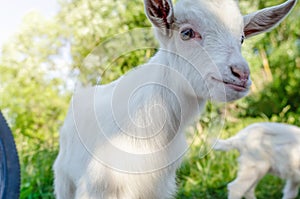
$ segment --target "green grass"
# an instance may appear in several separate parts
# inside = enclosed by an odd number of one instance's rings
[[[238,165],[237,161],[238,151],[220,152],[210,151],[210,147],[207,143],[207,138],[200,133],[195,137],[193,144],[187,153],[184,161],[177,173],[178,191],[176,199],[227,199],[227,184],[235,179]],[[52,165],[57,154],[57,143],[52,146],[46,146],[42,147],[44,143],[35,143],[35,145],[30,144],[29,147],[23,147],[20,157],[22,172],[22,176],[21,199],[50,199],[54,198],[53,193],[53,178]],[[268,175],[262,179],[257,188],[256,193],[258,199],[274,199],[281,198],[284,182],[278,178],[273,176]],[[241,122],[227,122],[220,137],[229,137],[236,133],[247,125],[254,122],[263,120],[258,118],[246,118]]]
[[[227,184],[235,179],[237,171],[238,165],[237,159],[240,154],[235,150],[227,152],[215,151],[209,151],[210,147],[204,142],[199,141],[192,146],[190,151],[187,154],[185,160],[177,173],[179,190],[176,199],[227,199]],[[278,199],[282,197],[282,192],[284,185],[284,181],[275,176],[266,175],[259,183],[256,189],[256,195],[258,199]],[[241,121],[228,123],[227,122],[220,137],[230,137],[237,133],[239,130],[252,123],[264,121],[262,118],[244,118],[242,123]],[[203,150],[203,146],[209,153],[203,157],[199,155],[199,151]],[[297,197],[300,198],[300,193]]]
[[[58,144],[52,144],[47,141],[47,143],[36,140],[34,140],[24,137],[20,137],[16,139],[19,152],[19,157],[21,165],[21,188],[20,199],[54,199],[53,190],[53,177],[52,166],[55,159],[57,155],[57,148]]]
[[[235,151],[231,152],[213,152],[209,153],[206,157],[202,158],[194,157],[193,158],[194,152],[190,152],[189,157],[193,157],[192,159],[186,159],[182,166],[178,171],[178,180],[179,190],[176,199],[223,199],[227,198],[227,184],[231,181],[236,177],[237,167],[237,159],[238,153]],[[258,199],[278,199],[282,197],[282,190],[285,183],[277,177],[268,175],[261,180],[256,190],[256,195]]]

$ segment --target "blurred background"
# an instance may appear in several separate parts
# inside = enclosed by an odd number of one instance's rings
[[[117,57],[113,63],[114,67],[106,67],[110,64],[108,58],[113,55],[122,43],[112,42],[100,51],[95,52],[95,48],[115,35],[127,32],[135,28],[150,27],[150,23],[145,18],[142,0],[57,0],[40,1],[36,0],[2,2],[0,12],[0,108],[6,117],[13,132],[19,153],[21,165],[22,182],[20,198],[54,198],[53,191],[53,178],[52,165],[58,152],[59,129],[63,122],[74,87],[77,80],[96,82],[96,78],[101,74],[103,83],[109,82],[124,74],[128,70],[146,61],[156,52],[155,48],[142,49]],[[211,152],[204,156],[200,156],[199,152],[206,142],[201,139],[201,134],[211,123],[214,117],[224,116],[225,120],[221,131],[221,137],[228,137],[234,134],[239,130],[254,122],[265,121],[284,122],[300,126],[300,7],[299,3],[290,15],[281,25],[271,32],[246,40],[242,52],[249,62],[252,74],[253,85],[250,93],[247,97],[233,103],[223,106],[222,110],[212,104],[208,104],[207,111],[197,125],[188,129],[199,135],[198,140],[192,145],[182,166],[178,172],[178,181],[179,189],[177,199],[221,199],[227,197],[226,185],[235,178],[237,166],[236,158],[239,154],[235,152],[224,153],[220,152]],[[256,191],[258,198],[280,198],[283,182],[278,178],[271,176],[266,176],[261,182]],[[269,6],[279,4],[284,0],[255,0],[251,1],[240,0],[241,11],[245,14]],[[136,38],[126,37],[122,40],[127,44],[139,41],[148,46],[157,46],[153,37],[147,33],[140,37]],[[87,64],[82,61],[89,60]]]

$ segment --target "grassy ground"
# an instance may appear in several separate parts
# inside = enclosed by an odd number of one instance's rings
[[[238,165],[237,160],[239,153],[236,151],[225,152],[215,151],[210,151],[207,145],[202,142],[196,142],[188,153],[182,166],[178,171],[178,179],[179,189],[177,199],[227,199],[227,184],[235,179]],[[256,190],[256,195],[258,199],[278,199],[282,197],[282,190],[284,186],[284,181],[275,176],[267,175],[260,181]],[[242,123],[240,122],[226,123],[221,136],[225,138],[231,136],[249,124],[254,122],[263,121],[263,119],[255,118],[245,118]],[[202,157],[199,153],[203,147],[207,148],[208,153],[206,156]],[[297,197],[300,198],[300,193]]]
[[[178,171],[178,192],[176,199],[227,199],[227,184],[236,177],[238,151],[222,152],[211,151],[209,145],[207,145],[209,135],[204,133],[198,133],[203,130],[198,124],[192,131],[197,132],[190,149],[187,153],[184,161],[181,167]],[[44,149],[40,149],[37,142],[36,147],[26,150],[29,152],[21,154],[22,176],[22,182],[21,199],[36,199],[34,198],[50,199],[54,198],[53,193],[53,182],[52,165],[57,153],[57,145],[51,148],[50,146]],[[284,184],[279,178],[267,175],[260,183],[256,191],[257,199],[274,199],[281,198],[281,194]],[[262,121],[261,119],[245,118],[242,123],[238,121],[234,122],[226,122],[220,137],[228,137],[234,134],[247,125],[256,121]]]

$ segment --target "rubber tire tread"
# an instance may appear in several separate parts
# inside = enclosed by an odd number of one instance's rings
[[[1,155],[3,157],[0,157],[2,171],[0,171],[4,178],[0,179],[0,183],[2,195],[1,199],[18,199],[20,194],[20,185],[21,181],[20,170],[20,166],[18,154],[15,143],[14,138],[8,125],[0,110],[0,145],[1,143],[0,151],[2,148]]]

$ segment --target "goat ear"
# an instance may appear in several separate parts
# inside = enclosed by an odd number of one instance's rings
[[[295,5],[297,1],[298,0],[288,0],[288,1],[280,5],[275,6],[263,9],[253,13],[244,16],[244,33],[246,37],[250,37],[261,33],[269,31],[273,28],[277,26],[289,13]]]
[[[153,25],[160,29],[165,35],[169,35],[170,31],[171,28],[174,21],[174,17],[173,6],[171,0],[144,0],[146,14],[150,21],[151,21]]]

